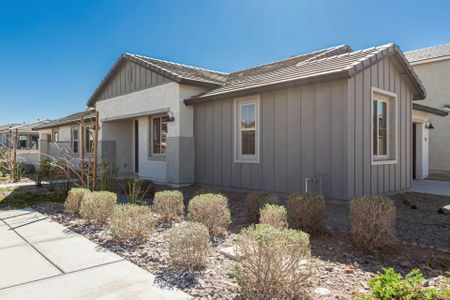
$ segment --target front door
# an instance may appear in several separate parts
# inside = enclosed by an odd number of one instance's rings
[[[139,124],[138,120],[135,120],[134,123],[134,149],[134,169],[135,173],[139,173]]]

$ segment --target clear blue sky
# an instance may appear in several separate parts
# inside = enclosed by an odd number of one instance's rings
[[[450,1],[443,0],[413,1],[346,1],[259,0],[153,1],[81,1],[8,1],[0,0],[0,123],[23,122],[47,118],[56,118],[84,109],[86,101],[99,82],[122,52],[131,52],[168,60],[224,71],[231,71],[342,43],[349,44],[354,50],[391,42],[397,43],[403,51],[450,42]]]

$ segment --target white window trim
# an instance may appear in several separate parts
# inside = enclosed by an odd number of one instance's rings
[[[71,152],[74,154],[80,154],[80,128],[78,126],[74,126],[72,127],[71,128]],[[76,139],[78,143],[77,148],[77,152],[74,152],[74,134],[73,135],[74,130],[78,130],[78,135],[77,139]]]
[[[392,92],[381,89],[380,88],[372,87],[371,90],[371,100],[370,104],[371,108],[371,117],[370,115],[371,131],[370,139],[371,163],[373,165],[379,165],[396,164],[398,155],[398,140],[399,120],[398,99],[397,94]],[[387,107],[387,130],[386,134],[387,138],[387,155],[379,156],[373,154],[373,132],[374,128],[373,115],[374,111],[373,107],[374,95],[375,93],[380,94],[392,99],[391,101],[394,101],[395,110],[394,125],[395,139],[394,152],[391,157],[391,153],[392,147],[390,147],[391,139],[391,134],[392,130],[389,129],[392,124],[391,117],[393,113],[389,114],[391,109]],[[393,159],[389,158],[393,157]]]
[[[234,124],[233,136],[234,156],[234,163],[260,163],[260,95],[252,95],[254,96],[243,97],[234,99],[234,116],[233,120]],[[240,119],[240,105],[255,104],[256,106],[255,115],[256,119],[255,130],[255,155],[241,155],[241,131],[239,127]]]
[[[150,120],[149,128],[150,132],[150,149],[149,153],[150,158],[159,157],[166,157],[167,153],[167,147],[166,149],[166,153],[154,153],[153,150],[153,119],[160,119],[160,126],[162,127],[164,115],[154,115],[149,118]],[[160,140],[161,138],[162,134],[160,132]],[[167,142],[167,136],[166,138],[166,144]],[[161,132],[161,127],[160,130]]]

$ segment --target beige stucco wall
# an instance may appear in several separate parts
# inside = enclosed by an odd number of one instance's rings
[[[413,67],[425,86],[427,91],[427,96],[426,100],[419,103],[442,109],[446,105],[450,105],[450,59],[433,62],[413,65]],[[450,118],[430,115],[430,120],[435,128],[429,132],[429,157],[430,170],[445,170],[450,171]]]

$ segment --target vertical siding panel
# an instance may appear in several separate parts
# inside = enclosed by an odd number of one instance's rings
[[[232,175],[230,166],[232,166],[234,152],[233,154],[233,113],[233,103],[232,99],[227,99],[222,101],[222,117],[221,121],[222,123],[221,127],[222,131],[222,165],[221,169],[222,173],[222,184],[227,187],[229,187],[232,185],[231,180]]]
[[[376,194],[378,191],[378,166],[376,165],[371,165],[371,194]],[[375,65],[371,67],[371,76],[372,86],[377,87],[378,87],[378,69],[376,65]],[[370,123],[371,124],[372,123],[372,119],[371,118]],[[372,132],[370,138],[372,139]],[[373,105],[372,101],[370,105]],[[372,155],[372,149],[370,149]]]
[[[215,185],[221,185],[222,183],[221,173],[222,161],[223,154],[222,153],[222,143],[221,145],[222,139],[222,101],[213,101],[213,150],[214,176],[213,181]]]
[[[262,110],[261,119],[261,124],[262,132],[264,132],[264,137],[262,141],[262,160],[263,168],[262,172],[263,176],[263,183],[264,189],[269,190],[274,190],[274,159],[275,155],[274,150],[275,145],[274,118],[275,105],[273,92],[270,92],[262,94],[261,101]]]
[[[347,181],[346,192],[347,198],[352,199],[355,195],[355,149],[356,145],[355,138],[355,77],[348,79],[347,86],[347,99],[343,98],[347,103],[346,108],[347,106],[346,114],[347,138],[346,142],[347,150],[347,160],[348,164],[347,168]]]
[[[246,163],[241,163],[241,186],[239,186],[246,189],[250,189],[251,187],[252,177],[251,179],[252,173],[252,164]]]
[[[384,191],[384,171],[385,165],[379,165],[378,167],[377,165],[378,173],[378,193],[383,193]],[[383,61],[378,62],[378,87],[382,89],[384,89],[384,66]]]
[[[372,171],[371,156],[372,158],[371,139],[372,135],[371,128],[372,121],[371,114],[371,109],[372,101],[371,90],[372,84],[371,69],[369,68],[364,70],[363,77],[364,86],[363,87],[364,91],[363,106],[363,130],[364,142],[362,146],[363,148],[364,158],[363,166],[364,170],[363,174],[364,178],[363,180],[364,184],[364,194],[370,194],[371,192],[372,181],[371,180]]]
[[[331,194],[338,198],[344,198],[343,192],[344,180],[345,177],[343,173],[344,167],[343,158],[343,137],[345,137],[345,133],[342,126],[344,120],[343,115],[344,110],[343,95],[343,82],[334,82],[331,86],[331,147],[330,151],[331,157],[331,173],[330,178]]]
[[[315,144],[316,165],[315,174],[318,175],[323,175],[322,189],[327,197],[331,191],[329,186],[331,173],[330,168],[331,164],[330,159],[331,121],[331,102],[330,104],[331,96],[331,85],[327,83],[327,84],[316,85],[317,91],[316,95],[315,128],[316,135]]]
[[[405,125],[407,134],[406,135],[406,146],[407,150],[406,157],[406,188],[410,188],[411,186],[412,174],[412,152],[411,154],[412,148],[412,128],[411,112],[412,114],[411,104],[412,98],[411,89],[408,85],[406,101],[406,123]]]
[[[406,90],[407,88],[403,79],[402,77],[401,80],[401,87],[402,91],[401,100],[401,117],[400,121],[401,135],[401,189],[405,189],[406,187],[406,141],[407,143],[406,134],[407,134],[406,129],[405,122],[406,124]]]
[[[388,64],[389,68],[389,90],[397,94],[398,97],[398,92],[395,86],[395,70],[391,62],[391,59],[387,59]],[[394,191],[395,189],[395,171],[396,165],[391,164],[390,166],[389,164],[389,182],[389,191]]]
[[[363,73],[356,74],[355,83],[355,142],[355,195],[360,196],[364,193],[363,186],[364,173],[363,172],[363,144],[364,140],[363,135],[363,126],[364,122],[363,105]]]
[[[395,189],[398,190],[401,188],[401,166],[402,148],[401,141],[402,141],[401,137],[402,137],[401,121],[402,117],[402,104],[401,106],[402,98],[402,94],[403,92],[401,83],[401,79],[399,75],[395,69],[395,85],[397,92],[397,99],[398,103],[397,105],[398,113],[397,111],[398,124],[399,128],[397,130],[397,163],[395,167]]]
[[[293,88],[288,90],[287,103],[287,192],[292,193],[301,191],[301,161],[300,157],[301,149],[301,133],[300,120],[301,116],[300,93],[300,88]]]
[[[309,85],[309,86],[302,87],[301,92],[301,143],[302,147],[301,156],[301,183],[303,186],[302,190],[305,190],[304,183],[305,178],[314,176],[315,167],[314,160],[314,126],[315,122],[314,120],[315,90],[314,86]]]
[[[286,192],[286,152],[286,135],[287,129],[286,125],[287,117],[286,113],[287,103],[287,94],[285,89],[275,92],[275,108],[274,112],[275,138],[275,179],[275,191],[280,192]]]
[[[213,115],[213,105],[214,105],[212,101],[208,101],[205,105],[205,117],[204,115],[205,123],[205,150],[204,157],[206,166],[205,171],[205,184],[213,184],[214,180],[214,159],[213,155],[214,147],[213,142],[214,144],[213,135],[214,130]]]
[[[206,183],[205,176],[205,161],[204,157],[205,149],[205,104],[204,103],[196,105],[196,116],[195,120],[197,125],[196,126],[196,134],[195,138],[196,142],[196,150],[197,156],[195,160],[196,164],[196,177],[199,183]]]

